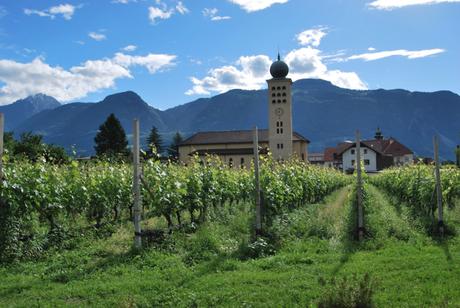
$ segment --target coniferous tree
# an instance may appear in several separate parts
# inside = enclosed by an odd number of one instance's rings
[[[150,156],[152,153],[152,147],[154,146],[156,150],[156,153],[160,154],[163,150],[163,146],[162,145],[163,141],[160,134],[159,134],[158,130],[154,125],[151,130],[147,139],[147,142],[148,148],[147,152]]]
[[[171,158],[175,160],[177,160],[179,156],[179,145],[183,140],[183,138],[181,134],[177,131],[173,138],[173,140],[168,149],[168,153]]]
[[[97,156],[106,155],[111,156],[119,154],[125,155],[128,153],[127,146],[128,144],[125,132],[120,122],[113,113],[112,113],[100,127],[98,132],[94,140],[96,144],[95,148]]]

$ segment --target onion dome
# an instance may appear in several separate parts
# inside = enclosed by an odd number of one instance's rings
[[[273,62],[273,63],[270,68],[270,74],[271,74],[273,78],[278,78],[276,79],[284,78],[288,75],[289,71],[289,67],[288,66],[285,62],[280,59],[280,56],[278,52],[278,57],[277,61]]]

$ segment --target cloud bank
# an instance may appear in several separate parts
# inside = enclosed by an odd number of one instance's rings
[[[28,63],[22,63],[11,60],[4,59],[0,60],[0,82],[4,84],[0,89],[0,105],[8,104],[33,94],[42,93],[52,96],[62,102],[67,102],[87,96],[90,93],[100,90],[114,87],[116,80],[124,78],[133,78],[130,68],[134,66],[143,66],[152,74],[163,71],[175,65],[176,55],[160,54],[149,54],[145,56],[134,56],[118,53],[112,58],[97,60],[89,60],[77,66],[74,66],[67,70],[58,66],[52,66],[46,63],[44,59],[39,57]]]
[[[248,12],[253,12],[265,9],[270,7],[275,4],[283,4],[288,2],[290,0],[228,0],[231,2],[238,5],[243,9]]]
[[[385,10],[389,10],[396,9],[408,6],[421,5],[429,5],[445,3],[459,3],[460,1],[460,0],[377,0],[367,4],[371,7],[376,9]]]

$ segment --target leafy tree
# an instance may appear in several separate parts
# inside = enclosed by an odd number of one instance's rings
[[[95,148],[97,156],[102,156],[104,155],[111,156],[120,154],[125,156],[128,152],[127,147],[128,144],[125,132],[120,122],[113,113],[112,113],[100,127],[98,132],[94,140],[96,144]]]
[[[177,131],[173,138],[173,140],[168,149],[168,153],[171,158],[175,160],[177,160],[179,157],[179,145],[183,140],[183,138],[181,134]]]
[[[147,139],[147,143],[148,147],[147,154],[150,156],[152,153],[152,147],[154,146],[155,148],[157,153],[159,154],[164,151],[163,150],[163,141],[160,134],[159,134],[158,130],[154,125],[151,130]]]
[[[459,168],[460,166],[460,145],[457,145],[456,152],[456,164]]]

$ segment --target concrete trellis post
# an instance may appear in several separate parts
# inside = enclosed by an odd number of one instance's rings
[[[363,240],[364,231],[363,214],[362,186],[363,185],[362,181],[361,158],[360,135],[359,129],[356,132],[356,160],[355,160],[357,175],[357,196],[358,230],[358,240],[361,241]]]
[[[253,140],[254,162],[255,182],[256,216],[256,235],[260,235],[262,231],[261,205],[261,192],[260,188],[259,167],[259,158],[258,135],[258,131],[257,127],[254,127],[253,134]]]
[[[438,226],[440,235],[443,236],[444,232],[443,212],[442,199],[442,191],[441,182],[440,171],[439,148],[439,139],[437,135],[433,138],[434,149],[435,167],[436,189],[437,200],[438,214]]]
[[[134,118],[133,125],[133,184],[134,206],[134,218],[135,240],[135,247],[139,249],[142,248],[141,225],[140,226],[141,216],[141,204],[140,181],[140,163],[139,152],[140,154],[139,120]]]

